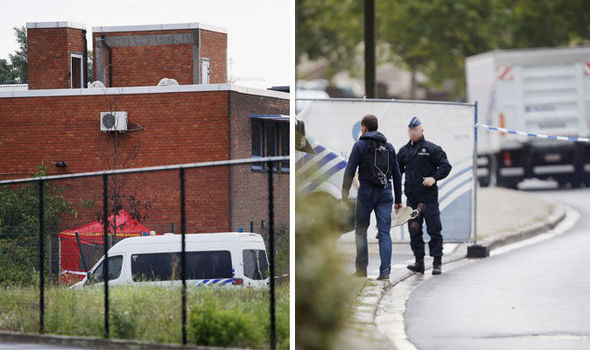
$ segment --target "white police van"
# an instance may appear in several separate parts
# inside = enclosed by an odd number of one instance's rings
[[[260,287],[268,285],[269,279],[267,275],[268,263],[263,238],[258,233],[220,233],[186,234],[185,240],[186,264],[186,279],[188,285],[211,286],[238,285]],[[181,235],[168,233],[161,235],[153,236],[133,237],[122,240],[109,249],[109,285],[129,284],[134,285],[175,285],[181,283]],[[74,287],[103,283],[104,255],[90,270],[89,274]]]

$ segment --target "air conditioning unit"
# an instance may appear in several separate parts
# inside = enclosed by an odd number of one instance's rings
[[[100,117],[100,130],[105,132],[108,131],[127,131],[127,112],[123,111],[116,111],[114,112],[101,112]]]

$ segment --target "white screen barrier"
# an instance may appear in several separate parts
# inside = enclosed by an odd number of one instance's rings
[[[473,189],[474,120],[476,113],[475,104],[421,101],[380,100],[325,99],[327,100],[297,100],[306,107],[297,117],[305,123],[305,135],[317,144],[347,160],[353,145],[360,135],[360,120],[367,114],[375,114],[379,121],[379,129],[398,151],[408,140],[408,122],[415,115],[422,121],[425,139],[440,145],[446,153],[453,169],[448,177],[438,182],[439,190],[439,205],[443,227],[442,234],[446,242],[467,242],[471,238],[474,222]],[[342,159],[338,157],[340,164],[336,172],[332,172],[326,181],[333,182],[334,187],[340,188],[343,174]],[[407,225],[392,229],[392,240],[397,241],[409,241]],[[374,231],[374,217],[372,219],[369,235]],[[356,191],[351,190],[351,197],[356,197]],[[424,228],[425,240],[429,239]],[[304,163],[298,160],[298,166]],[[405,195],[402,200],[405,206]],[[322,157],[324,152],[317,156]]]

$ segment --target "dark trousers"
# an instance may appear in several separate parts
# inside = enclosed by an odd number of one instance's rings
[[[408,197],[406,204],[416,210],[418,203],[424,203],[426,207],[420,216],[413,220],[408,221],[408,225],[411,241],[411,247],[415,257],[420,258],[425,256],[425,246],[423,238],[423,222],[426,221],[427,231],[430,237],[429,246],[430,257],[441,257],[443,254],[443,238],[441,233],[442,229],[440,218],[439,204],[437,199],[426,201],[424,201]]]

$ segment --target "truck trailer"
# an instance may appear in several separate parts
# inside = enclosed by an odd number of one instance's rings
[[[575,137],[588,137],[590,133],[590,47],[573,48],[551,48],[498,50],[467,57],[466,64],[467,97],[470,102],[478,102],[478,123],[511,130],[523,131],[531,135],[525,136],[486,130],[479,127],[478,148],[478,179],[481,186],[496,185],[515,189],[520,181],[528,178],[553,179],[562,187],[569,184],[573,187],[590,186],[590,143],[575,141]],[[538,134],[569,137],[573,140],[566,141],[534,137]]]

